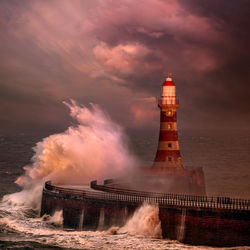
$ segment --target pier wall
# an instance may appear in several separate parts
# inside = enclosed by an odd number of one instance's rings
[[[80,230],[105,230],[112,226],[123,226],[127,220],[144,201],[151,203],[158,204],[159,208],[159,218],[161,222],[162,232],[163,238],[168,238],[189,244],[198,245],[225,246],[250,246],[250,210],[248,201],[238,201],[236,205],[231,201],[220,198],[213,201],[203,198],[199,198],[191,200],[189,196],[179,196],[166,194],[164,196],[147,197],[145,191],[141,196],[137,193],[133,195],[132,193],[128,194],[117,193],[93,192],[59,188],[47,185],[48,189],[44,188],[42,197],[41,216],[46,213],[51,215],[58,210],[63,210],[64,227]]]
[[[128,218],[133,214],[138,205],[137,203],[129,203],[120,201],[100,199],[90,198],[83,199],[70,195],[63,195],[59,193],[55,193],[47,190],[43,190],[41,210],[41,217],[45,214],[53,215],[56,211],[63,210],[63,224],[64,228],[69,228],[81,230],[103,230],[107,229],[112,226],[123,226]]]
[[[249,211],[236,210],[238,211],[210,208],[206,208],[170,207],[166,208],[160,207],[159,212],[159,217],[162,223],[162,233],[164,238],[168,238],[189,244],[195,245],[226,246],[250,246],[250,241],[249,237],[250,233],[250,228]]]

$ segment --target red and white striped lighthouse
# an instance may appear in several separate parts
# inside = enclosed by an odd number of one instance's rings
[[[160,131],[159,138],[158,147],[154,163],[154,167],[160,167],[183,168],[182,158],[181,157],[179,148],[177,126],[177,110],[179,106],[179,102],[176,96],[176,87],[171,77],[170,78],[171,74],[169,74],[162,86],[162,92],[161,99],[158,100],[158,105],[160,109]]]

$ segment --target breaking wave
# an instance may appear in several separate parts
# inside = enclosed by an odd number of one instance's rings
[[[130,153],[126,143],[126,138],[121,127],[113,122],[97,105],[91,103],[91,108],[77,105],[74,101],[65,104],[70,110],[71,117],[76,121],[75,125],[70,126],[65,132],[52,135],[45,138],[34,147],[34,155],[32,158],[32,164],[24,167],[25,173],[16,180],[16,183],[24,189],[20,192],[4,196],[3,201],[9,203],[39,210],[41,200],[42,186],[46,180],[51,180],[53,183],[62,185],[83,184],[89,183],[93,178],[98,179],[112,178],[122,174],[125,170],[127,172],[135,167],[137,161],[135,156]]]
[[[132,235],[139,235],[148,237],[161,238],[162,238],[161,223],[160,219],[159,218],[159,208],[157,205],[153,205],[145,203],[135,211],[132,217],[128,220],[124,226],[120,228],[118,227],[112,227],[107,231],[113,234],[120,233],[126,233]]]

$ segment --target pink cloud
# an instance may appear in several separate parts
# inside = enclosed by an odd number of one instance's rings
[[[112,48],[108,47],[105,43],[102,42],[96,46],[93,50],[94,54],[95,55],[97,59],[102,60],[101,61],[109,71],[117,71],[121,73],[126,74],[134,73],[138,67],[138,65],[143,58],[148,54],[149,54],[150,50],[144,46],[138,43],[132,44],[126,44],[124,45],[120,44]]]
[[[147,98],[142,98],[138,99],[131,104],[130,107],[130,111],[132,115],[132,123],[133,123],[135,127],[153,127],[158,125],[158,122],[159,110],[158,110],[155,97],[145,97]]]
[[[200,41],[212,42],[212,43],[221,39],[221,33],[216,29],[218,25],[213,19],[206,17],[192,14],[183,8],[179,2],[175,0],[166,1],[158,0],[153,1],[145,0],[138,1],[129,0],[121,2],[113,1],[99,1],[97,8],[98,11],[94,13],[90,16],[91,24],[89,31],[98,33],[98,37],[105,41],[109,41],[109,39],[123,39],[129,38],[124,34],[122,34],[122,29],[119,31],[119,27],[124,28],[124,31],[131,34],[141,33],[149,36],[150,37],[159,38],[166,34],[174,35],[179,37],[188,36]],[[113,36],[118,34],[117,33],[121,35],[116,38]]]
[[[187,71],[196,71],[196,74],[212,70],[219,66],[223,65],[225,60],[216,54],[211,47],[215,44],[222,44],[226,39],[225,34],[221,31],[220,26],[216,21],[208,17],[192,14],[187,10],[177,1],[163,1],[159,0],[151,1],[146,0],[138,1],[127,0],[122,2],[112,1],[100,1],[95,12],[90,13],[88,23],[85,27],[86,34],[96,38],[97,43],[93,49],[93,52],[100,64],[109,74],[111,79],[115,77],[122,80],[126,80],[126,76],[131,75],[136,78],[150,74],[155,73],[159,74],[169,68],[171,71],[178,72],[180,65],[183,65]],[[159,58],[153,60],[152,57]]]
[[[203,72],[210,71],[214,70],[223,64],[223,61],[220,57],[219,59],[213,50],[211,50],[213,49],[196,46],[188,45],[184,45],[182,49],[183,51],[183,56],[184,60],[191,69],[198,72]]]

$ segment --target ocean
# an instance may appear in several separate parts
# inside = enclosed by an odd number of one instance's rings
[[[157,238],[151,235],[140,235],[140,232],[130,233],[129,230],[121,233],[113,234],[112,230],[102,231],[74,231],[64,230],[61,225],[61,218],[51,218],[46,220],[39,218],[39,211],[34,209],[26,204],[16,204],[10,201],[0,201],[0,249],[119,249],[213,249],[218,249],[214,247],[185,245],[177,241],[165,239]],[[230,131],[188,130],[186,131],[179,131],[179,142],[184,165],[188,167],[202,167],[205,173],[206,189],[208,195],[219,195],[246,198],[250,198],[250,131]],[[6,194],[10,194],[18,192],[22,190],[15,182],[18,177],[24,174],[25,171],[23,167],[31,164],[31,159],[34,154],[34,148],[36,143],[49,136],[51,132],[45,132],[41,133],[32,133],[12,135],[0,135],[0,198],[2,199]],[[144,165],[150,165],[154,157],[157,145],[158,135],[158,131],[128,131],[127,134],[130,151],[134,153],[141,161]],[[234,247],[222,249],[250,249],[249,247]],[[36,194],[39,197],[41,190]],[[24,199],[29,199],[28,194]]]

